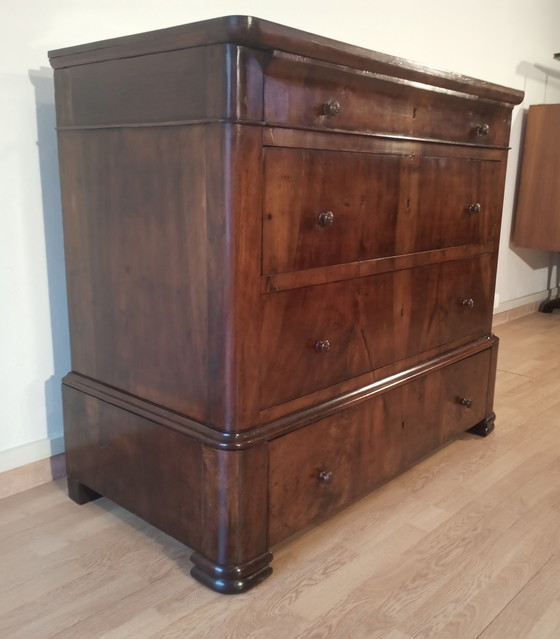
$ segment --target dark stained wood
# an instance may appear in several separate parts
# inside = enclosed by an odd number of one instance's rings
[[[458,159],[432,156],[420,158],[411,169],[412,177],[411,182],[416,188],[410,188],[410,217],[418,219],[414,242],[408,251],[405,243],[400,250],[404,253],[419,250],[426,250],[464,245],[483,244],[492,240],[496,235],[501,213],[501,189],[496,191],[496,185],[500,184],[500,175],[503,162]]]
[[[350,279],[359,276],[366,276],[428,265],[446,261],[462,259],[483,255],[493,251],[496,247],[496,240],[494,236],[491,242],[475,245],[470,244],[460,246],[382,258],[376,258],[355,262],[315,268],[272,275],[263,276],[261,280],[261,291],[265,293],[274,292],[335,281]]]
[[[419,376],[460,360],[487,348],[496,338],[492,335],[485,335],[481,338],[466,342],[463,336],[453,342],[442,345],[368,372],[364,374],[288,401],[259,411],[259,422],[263,424],[254,432],[259,435],[268,431],[269,435],[273,436],[282,432],[288,432],[296,423],[310,421],[321,416],[325,411],[330,413],[343,407],[347,407]]]
[[[486,402],[489,382],[488,369],[490,348],[482,352],[464,359],[416,382],[403,387],[401,401],[404,406],[414,408],[416,402],[420,401],[422,405],[416,405],[416,410],[406,410],[402,424],[405,443],[403,447],[403,463],[405,467],[468,428],[472,423],[477,423],[486,416]]]
[[[388,365],[462,338],[465,342],[489,334],[493,299],[492,281],[495,274],[495,259],[491,255],[402,270],[359,279],[300,288],[264,296],[264,309],[261,330],[260,381],[260,407],[264,408]],[[329,340],[329,352],[317,352],[316,345],[319,340]]]
[[[440,265],[439,290],[438,295],[441,317],[437,331],[440,336],[441,343],[452,340],[460,334],[464,335],[466,339],[478,337],[491,332],[492,315],[497,258],[497,254],[493,253],[466,260],[445,262]]]
[[[368,488],[395,474],[401,467],[400,403],[397,394],[389,392],[364,404],[319,421],[305,428],[273,441],[270,445],[270,500],[269,533],[271,546],[317,519],[324,517],[340,506],[349,503]],[[320,472],[333,473],[330,481],[321,481]]]
[[[204,505],[200,549],[193,556],[194,567],[192,575],[206,585],[220,592],[231,594],[248,590],[270,575],[271,571],[269,565],[272,555],[268,552],[267,525],[267,509],[268,451],[265,443],[242,452],[222,451],[203,447],[203,466],[202,481]]]
[[[69,495],[80,504],[99,495],[113,499],[193,548],[193,577],[220,593],[242,593],[271,575],[269,546],[340,508],[467,428],[494,425],[492,404],[497,342],[490,328],[510,114],[521,93],[251,18],[235,16],[51,52],[55,76],[73,370],[63,380]]]
[[[63,385],[66,461],[70,496],[99,495],[107,496],[175,538],[192,547],[199,547],[201,539],[201,520],[202,514],[201,487],[202,458],[200,445],[194,440],[67,386]],[[173,456],[168,455],[170,450],[175,451]]]
[[[438,275],[439,269],[438,265],[431,265],[360,279],[362,330],[371,360],[376,364],[375,368],[403,360],[414,354],[424,352],[440,343],[437,328],[439,324]],[[431,326],[437,327],[433,332]]]
[[[405,469],[418,459],[485,416],[490,348],[482,352],[384,393],[366,402],[273,441],[270,445],[270,515],[269,526],[270,544],[275,544],[314,521],[322,518],[361,494]]]
[[[395,82],[393,77],[384,77],[327,63],[319,63],[315,60],[276,52],[269,64],[264,97],[264,120],[273,125],[391,134],[405,137],[433,139],[502,147],[506,146],[509,138],[510,109],[507,105],[471,104],[467,113],[464,107],[464,98],[417,87],[412,88],[408,83]],[[337,108],[333,114],[325,113],[325,105],[336,100]],[[371,110],[372,101],[377,107]]]
[[[480,98],[518,104],[523,98],[523,92],[447,71],[436,69],[408,60],[373,51],[250,16],[227,16],[156,31],[55,50],[49,52],[51,63],[55,69],[105,60],[143,55],[152,52],[160,52],[220,43],[234,43],[267,50],[277,50],[344,65],[414,82],[424,82],[430,85],[473,95]]]
[[[202,421],[207,420],[207,399],[208,353],[203,345],[208,342],[207,265],[210,259],[204,214],[205,200],[205,166],[192,161],[192,148],[204,148],[207,134],[203,127],[180,129],[167,128],[64,132],[59,137],[62,183],[73,370]],[[189,332],[184,331],[184,322],[189,324]]]
[[[468,429],[473,423],[477,423],[491,413],[487,409],[487,403],[489,390],[494,387],[490,383],[492,369],[490,365],[493,352],[491,348],[479,354],[469,357],[441,372],[442,384],[442,397],[440,398],[442,414],[441,421],[442,441],[446,441],[450,438]]]
[[[263,318],[260,336],[260,387],[259,392],[260,408],[270,406],[355,376],[375,368],[365,347],[355,280],[295,289],[263,296]],[[328,340],[331,349],[327,352],[317,352],[316,345],[319,340]]]
[[[558,147],[558,141],[560,137],[560,103],[529,106],[522,159],[522,164],[514,227],[513,241],[518,246],[549,251],[560,251],[560,182],[558,178],[560,171],[560,153]]]
[[[88,65],[83,65],[62,69],[56,74],[55,83],[57,94],[57,123],[60,128],[136,125],[143,126],[149,123],[170,124],[200,120],[260,120],[262,111],[262,74],[255,72],[260,66],[260,53],[229,44],[224,44],[183,51],[172,51],[139,57],[116,59]]]
[[[356,261],[362,258],[364,228],[374,227],[372,234],[377,230],[375,257],[395,254],[394,237],[391,233],[397,213],[399,186],[399,157],[358,153],[347,153],[274,148],[266,151],[265,186],[265,201],[263,211],[263,274],[271,274]],[[334,219],[330,226],[321,226],[317,217],[324,211],[331,211]],[[351,182],[354,187],[350,190],[344,187]],[[389,232],[378,233],[381,228]]]
[[[68,496],[79,505],[82,505],[101,497],[101,495],[95,491],[92,490],[80,482],[70,477],[67,478]]]
[[[291,129],[283,127],[271,127],[264,125],[263,130],[263,144],[268,147],[295,148],[305,148],[335,151],[350,151],[366,153],[426,157],[438,156],[468,159],[503,161],[506,156],[503,149],[476,145],[458,144],[444,140],[436,142],[431,140],[415,139],[406,139],[395,136],[377,135],[373,133],[363,132],[359,134],[337,130],[334,136],[332,131],[326,131],[302,129]]]
[[[63,380],[64,385],[137,416],[147,421],[193,439],[208,447],[226,451],[240,451],[268,441],[314,421],[323,415],[337,412],[422,376],[429,374],[492,347],[491,378],[495,375],[495,354],[498,341],[495,336],[486,335],[482,338],[462,344],[463,339],[435,348],[365,374],[307,396],[302,396],[278,406],[259,411],[258,426],[235,433],[220,431],[138,398],[75,373],[69,373]],[[493,395],[488,395],[487,405],[491,411]],[[81,486],[76,486],[77,492],[81,490]]]
[[[221,565],[235,564],[261,555],[267,551],[266,526],[267,496],[268,452],[266,445],[262,443],[242,452],[221,451],[210,448],[203,448],[203,490],[205,504],[201,550],[204,555]],[[231,491],[230,486],[236,486],[239,490]]]
[[[219,171],[214,174],[212,165],[207,165],[212,181],[208,184],[207,200],[216,203],[216,235],[222,239],[216,246],[213,283],[218,286],[208,289],[209,300],[225,295],[229,302],[222,306],[221,326],[215,326],[216,331],[229,333],[223,346],[224,365],[229,368],[224,404],[231,407],[231,415],[223,422],[225,431],[234,432],[254,427],[258,406],[258,363],[260,356],[258,337],[263,314],[260,285],[262,226],[261,222],[262,200],[262,167],[263,163],[262,130],[258,127],[236,125],[226,128],[230,135],[224,139],[223,154],[224,177],[221,186]],[[226,220],[220,214],[222,208],[229,212]],[[222,254],[231,256],[228,263],[223,263]],[[212,373],[207,381],[211,387],[213,383]],[[218,149],[215,159],[220,157]],[[221,401],[216,397],[218,407]]]

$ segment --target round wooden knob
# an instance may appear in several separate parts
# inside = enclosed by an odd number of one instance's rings
[[[471,298],[467,298],[469,299],[464,299],[461,301],[461,305],[465,307],[470,309],[474,308],[475,303],[473,299]]]
[[[462,398],[460,402],[461,405],[467,408],[471,408],[473,404],[473,403],[472,399],[468,398]]]
[[[476,135],[481,136],[486,136],[488,135],[490,131],[490,127],[488,124],[484,123],[485,124],[478,125],[475,129]]]
[[[331,346],[329,340],[320,340],[315,343],[315,350],[319,353],[326,353],[330,350]]]
[[[333,478],[333,472],[328,471],[324,470],[322,470],[318,473],[317,478],[317,480],[322,483],[326,484],[330,484],[332,482]]]
[[[338,115],[341,109],[340,103],[337,100],[333,99],[323,105],[323,114],[327,116],[332,117]]]
[[[471,203],[468,207],[468,212],[471,214],[477,214],[481,212],[481,204],[479,203]]]
[[[333,211],[323,211],[318,216],[318,222],[319,226],[324,227],[328,227],[333,225],[335,217]]]

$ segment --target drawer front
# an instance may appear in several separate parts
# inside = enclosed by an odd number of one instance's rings
[[[267,148],[265,154],[265,189],[263,211],[262,273],[267,275],[458,246],[491,242],[499,230],[500,198],[494,185],[499,181],[501,163],[493,161],[440,157],[415,157],[394,155],[279,148]]]
[[[497,239],[500,211],[500,198],[497,188],[501,167],[500,162],[442,157],[410,157],[401,159],[400,180],[401,190],[397,214],[394,218],[393,228],[384,226],[384,221],[373,206],[367,211],[363,229],[363,250],[362,259],[378,258],[390,254],[386,252],[388,243],[384,236],[394,236],[392,254],[399,255],[472,244],[482,244]]]
[[[369,489],[403,470],[420,457],[436,448],[456,434],[475,425],[485,417],[490,367],[490,349],[463,360],[310,425],[271,442],[269,449],[269,536],[271,545],[277,543],[294,532],[348,503]]]
[[[323,517],[354,499],[368,488],[393,476],[400,470],[402,463],[402,441],[399,398],[397,393],[391,392],[312,424],[271,442],[269,449],[269,543],[273,545],[314,521]]]
[[[261,408],[266,408],[344,381],[405,358],[434,346],[439,337],[432,329],[436,318],[438,283],[438,265],[307,287],[264,295],[264,309],[261,338],[260,377],[261,383],[260,396]]]
[[[493,104],[477,103],[473,100],[412,87],[363,74],[327,71],[311,64],[293,64],[290,73],[279,73],[265,77],[264,102],[265,120],[267,124],[316,129],[339,130],[461,142],[485,146],[507,146],[509,138],[510,109]]]
[[[447,262],[375,276],[361,278],[357,285],[361,302],[360,326],[373,368],[380,367],[453,342],[468,341],[483,336],[491,331],[491,321],[495,259],[493,253],[470,259]]]
[[[399,156],[388,156],[360,153],[278,148],[267,148],[265,155],[265,189],[263,213],[263,274],[270,274],[358,261],[361,257],[362,220],[374,217],[376,229],[385,229],[376,239],[376,249],[379,255],[387,256],[394,253],[394,235],[390,230],[394,224],[399,198],[401,160]]]
[[[405,408],[402,424],[403,439],[402,448],[402,465],[406,467],[460,433],[479,423],[486,417],[488,391],[490,383],[491,359],[491,350],[489,349],[437,371],[432,374],[404,386],[400,390],[400,400]]]
[[[360,328],[360,313],[355,281],[351,280],[263,295],[263,317],[260,341],[260,407],[268,407],[361,374],[371,369],[371,365]]]
[[[263,295],[263,317],[260,340],[260,408],[266,408],[338,383],[462,338],[473,339],[490,332],[494,256],[486,255],[478,258],[445,263]]]
[[[445,262],[440,265],[440,274],[438,292],[440,319],[437,331],[440,335],[440,344],[455,340],[463,336],[473,338],[479,337],[491,332],[496,254],[488,254],[480,257],[464,260]]]

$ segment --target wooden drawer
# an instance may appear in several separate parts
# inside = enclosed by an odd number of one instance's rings
[[[495,260],[494,255],[485,255],[474,259],[455,261],[263,295],[263,316],[260,341],[260,408],[269,407],[332,385],[447,343],[476,338],[489,332],[493,291],[491,285]]]
[[[269,445],[269,537],[271,545],[277,543],[294,532],[348,503],[369,489],[400,472],[423,455],[439,446],[456,434],[477,424],[485,418],[490,368],[490,349],[411,382],[275,440]]]
[[[269,67],[264,89],[264,105],[265,123],[272,125],[383,134],[467,143],[485,146],[507,146],[509,138],[510,108],[500,105],[473,101],[469,108],[465,108],[465,99],[450,93],[429,91],[404,83],[397,83],[372,74],[316,64],[312,60],[284,59]]]
[[[438,290],[439,313],[440,317],[437,330],[440,336],[439,343],[444,344],[454,340],[461,336],[474,338],[490,332],[494,297],[494,281],[496,265],[496,254],[489,254],[466,260],[460,260],[441,263]]]
[[[268,407],[331,385],[371,370],[372,366],[361,329],[359,300],[357,296],[357,285],[355,280],[351,280],[263,295],[263,317],[260,341],[260,391],[259,398],[261,407]]]
[[[493,239],[497,229],[500,211],[499,198],[492,186],[499,178],[501,163],[496,161],[443,157],[407,157],[394,154],[377,154],[268,147],[265,152],[265,186],[263,212],[262,274],[273,274],[471,244],[483,244]]]
[[[453,261],[362,278],[357,281],[358,293],[361,303],[359,320],[364,342],[374,369],[450,343],[465,342],[488,334],[491,330],[491,315],[493,303],[493,282],[496,259],[495,254],[486,254],[475,258]]]
[[[500,212],[500,200],[493,186],[498,181],[502,167],[500,162],[438,156],[428,157],[408,157],[401,160],[400,178],[401,191],[398,213],[393,222],[394,244],[393,254],[399,255],[472,244],[484,244],[494,239],[498,227]],[[376,209],[371,207],[363,225],[363,260],[386,256],[387,239],[379,240],[384,234],[384,221],[378,218]]]
[[[485,350],[402,387],[399,394],[399,399],[405,407],[403,421],[402,463],[404,468],[433,450],[453,437],[479,423],[487,416],[487,402],[491,365],[491,350]]]
[[[398,207],[401,158],[397,156],[361,153],[279,148],[267,148],[265,154],[265,186],[263,216],[263,274],[270,274],[358,261],[361,257],[362,224],[365,219],[372,219],[377,230],[384,229],[376,238],[376,252],[381,256],[394,254],[394,234],[392,230]]]
[[[260,408],[266,408],[358,376],[430,348],[439,338],[438,332],[426,330],[433,327],[438,291],[438,264],[427,267],[386,273],[368,277],[296,289],[264,295],[264,309],[261,336],[260,379]],[[326,342],[328,350],[320,348]]]

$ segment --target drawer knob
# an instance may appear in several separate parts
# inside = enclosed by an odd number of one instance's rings
[[[315,343],[315,348],[316,352],[321,353],[326,353],[330,350],[331,346],[329,340],[320,340]]]
[[[481,212],[481,204],[479,203],[471,203],[468,207],[468,212],[471,214],[477,214]]]
[[[469,299],[464,299],[460,302],[462,306],[470,309],[474,308],[475,303],[473,299],[471,298],[467,298]]]
[[[324,470],[322,470],[318,473],[317,478],[317,480],[322,483],[327,484],[328,484],[332,483],[333,477],[333,472]]]
[[[475,131],[477,136],[486,136],[488,135],[490,131],[490,127],[487,123],[476,126]]]
[[[328,227],[333,225],[335,217],[333,211],[323,211],[318,216],[318,225],[322,227]]]
[[[326,116],[333,117],[339,114],[341,108],[340,104],[337,100],[333,99],[323,104],[323,114]]]
[[[460,404],[465,407],[467,408],[471,408],[473,404],[473,403],[472,399],[468,398],[463,398],[460,400]]]

